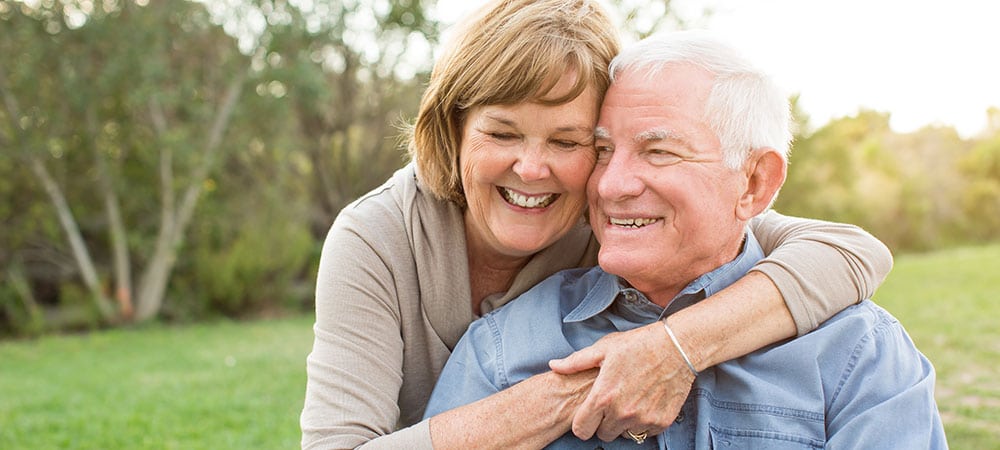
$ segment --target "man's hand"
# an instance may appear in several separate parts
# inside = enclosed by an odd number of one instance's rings
[[[601,369],[589,394],[574,416],[572,430],[577,437],[586,440],[596,434],[603,441],[611,441],[629,430],[636,434],[644,432],[651,436],[661,433],[674,421],[692,386],[694,376],[671,343],[661,322],[657,322],[634,330],[606,335],[594,344],[563,359],[550,361],[550,367],[555,373],[568,374],[597,367]]]

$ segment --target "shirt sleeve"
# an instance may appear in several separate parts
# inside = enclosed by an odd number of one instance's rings
[[[770,210],[751,221],[751,227],[767,257],[759,262],[753,269],[762,272],[773,281],[781,293],[801,335],[813,330],[820,324],[848,306],[870,298],[891,270],[893,260],[890,251],[881,241],[857,226],[816,220],[785,216]]]
[[[832,373],[829,389],[832,393],[827,416],[828,449],[882,448],[915,449],[947,449],[947,444],[943,427],[934,397],[935,374],[932,365],[917,349],[899,322],[883,310],[872,308],[880,320],[866,333],[861,333],[849,357],[841,370]]]
[[[404,344],[400,332],[401,320],[391,271],[372,245],[357,232],[357,224],[335,223],[327,237],[322,254],[317,278],[315,335],[313,349],[307,359],[307,382],[305,400],[300,420],[303,449],[358,448],[431,448],[430,431],[425,421],[394,432],[401,412],[397,402],[403,379],[402,369]]]
[[[500,344],[496,338],[499,334],[493,314],[489,314],[469,325],[469,329],[456,346],[443,369],[431,396],[424,418],[426,420],[436,415],[492,395],[509,386],[501,370],[502,366],[498,360],[498,349]]]

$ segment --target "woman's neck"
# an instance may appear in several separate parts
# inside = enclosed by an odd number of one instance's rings
[[[484,299],[492,294],[504,293],[508,290],[516,276],[526,264],[531,256],[517,257],[503,254],[485,244],[482,239],[477,238],[467,228],[466,236],[472,310],[476,315],[480,315],[480,307]]]

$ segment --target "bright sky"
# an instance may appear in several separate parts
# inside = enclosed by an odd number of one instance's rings
[[[861,108],[891,112],[891,126],[898,132],[908,132],[929,124],[953,125],[964,137],[973,136],[985,127],[987,107],[1000,105],[1000,14],[1000,2],[989,0],[825,0],[674,0],[673,4],[684,18],[697,18],[704,8],[713,8],[714,14],[705,20],[691,20],[692,27],[712,30],[744,52],[757,64],[772,74],[787,91],[801,94],[800,101],[814,127],[823,125],[831,118],[853,115]],[[442,20],[452,21],[483,1],[439,0]]]

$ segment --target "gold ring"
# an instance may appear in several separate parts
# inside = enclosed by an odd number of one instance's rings
[[[626,436],[631,439],[637,444],[642,444],[645,440],[647,436],[647,432],[643,431],[643,432],[637,434],[627,429],[625,432]]]

